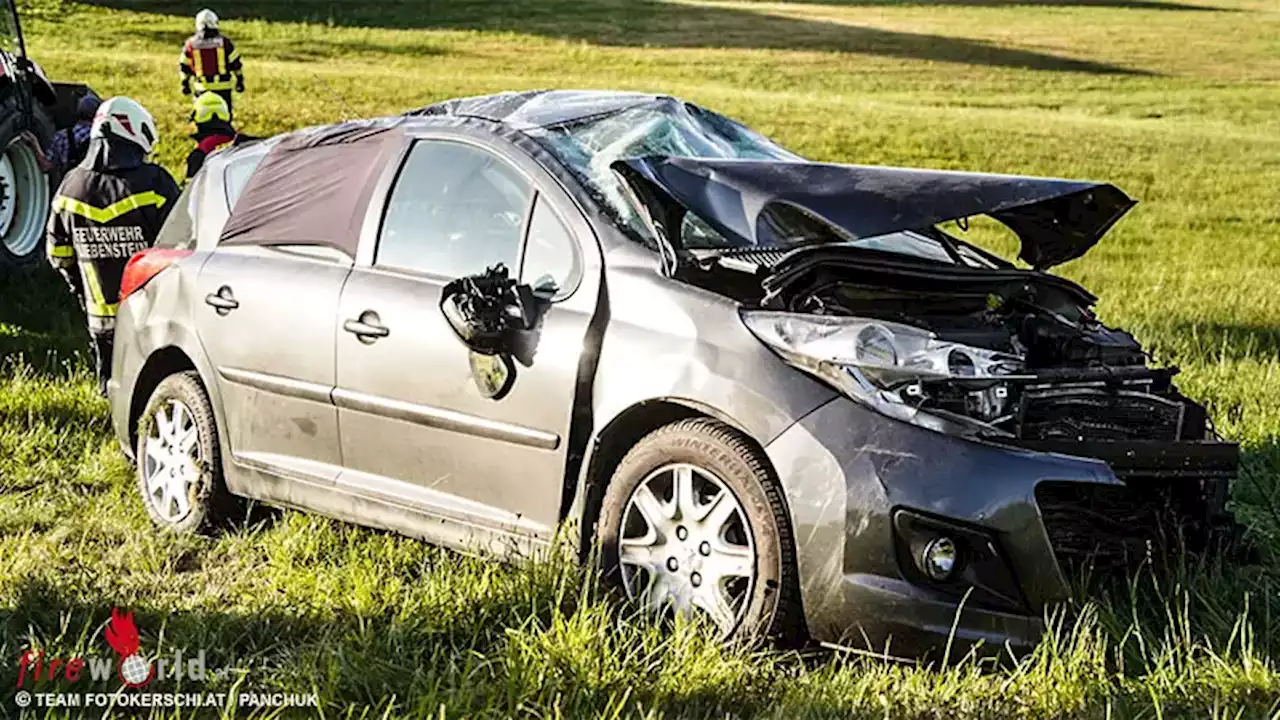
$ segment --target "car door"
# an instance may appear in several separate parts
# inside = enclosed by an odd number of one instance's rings
[[[341,461],[337,414],[330,397],[336,380],[333,355],[340,291],[353,262],[334,249],[307,246],[275,247],[219,247],[204,264],[198,277],[197,329],[202,344],[216,372],[215,383],[224,408],[226,438],[235,465],[226,470],[237,475],[254,494],[267,499],[290,500],[285,482],[262,488],[261,474],[247,475],[251,471],[266,471],[269,475],[335,482]]]
[[[340,297],[336,402],[344,463],[343,480],[460,521],[536,537],[547,537],[558,520],[579,360],[599,287],[599,254],[589,226],[563,191],[532,160],[510,148],[503,150],[454,139],[421,139],[410,149],[388,198],[380,228],[362,242],[377,241],[365,263],[365,247]],[[556,298],[545,315],[531,353],[517,368],[514,383],[500,399],[484,397],[473,378],[468,349],[457,340],[439,307],[442,287],[455,278],[479,273],[498,262],[537,281]]]

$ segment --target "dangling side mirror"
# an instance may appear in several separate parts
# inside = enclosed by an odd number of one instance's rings
[[[473,379],[481,396],[491,399],[502,399],[514,384],[517,371],[511,355],[517,348],[518,333],[536,328],[541,305],[535,291],[527,285],[518,285],[509,275],[504,265],[496,265],[482,274],[452,281],[442,290],[440,304],[442,312],[456,336],[470,350],[469,359]]]
[[[440,302],[442,312],[457,337],[470,349],[483,355],[494,355],[509,351],[508,343],[510,332],[531,329],[537,320],[537,302],[532,290],[527,285],[517,285],[514,279],[510,278],[504,265],[498,264],[482,274],[453,280],[443,288]]]
[[[511,356],[507,354],[486,355],[473,350],[469,352],[469,361],[473,379],[481,396],[487,399],[501,399],[510,389],[514,383],[517,371]]]

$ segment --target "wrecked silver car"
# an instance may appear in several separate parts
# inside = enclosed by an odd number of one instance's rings
[[[1028,647],[1039,638],[1045,606],[1068,598],[1076,570],[1125,570],[1171,548],[1205,548],[1230,521],[1223,508],[1239,450],[1217,437],[1203,407],[1177,392],[1173,368],[1153,367],[1135,338],[1096,319],[1092,294],[1047,270],[1087,252],[1135,203],[1113,185],[1068,180],[808,162],[731,119],[667,96],[547,90],[451,100],[397,117],[312,128],[217,154],[185,192],[155,249],[134,257],[122,291],[111,393],[116,433],[138,464],[139,494],[156,523],[195,532],[233,516],[237,498],[254,498],[410,534],[461,549],[528,555],[568,528],[585,559],[598,558],[608,582],[655,612],[703,616],[726,637],[802,639],[908,654],[944,644]],[[1017,233],[1026,270],[939,227],[982,215]]]

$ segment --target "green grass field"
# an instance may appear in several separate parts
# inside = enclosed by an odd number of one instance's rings
[[[245,55],[249,90],[237,108],[244,131],[265,134],[351,116],[391,113],[450,96],[533,87],[607,87],[674,93],[738,118],[815,159],[1079,177],[1112,181],[1142,202],[1093,253],[1060,269],[1100,295],[1103,320],[1132,329],[1162,361],[1180,365],[1183,390],[1208,404],[1222,434],[1244,445],[1245,463],[1232,503],[1262,561],[1247,567],[1202,563],[1135,578],[1129,591],[1080,600],[1032,658],[999,669],[971,662],[929,668],[831,654],[806,657],[723,649],[686,629],[666,637],[607,602],[577,570],[550,562],[514,569],[469,559],[410,540],[292,512],[266,513],[248,528],[213,539],[173,537],[150,527],[89,375],[81,321],[52,272],[0,287],[0,710],[12,715],[18,653],[34,643],[51,656],[109,652],[100,633],[113,605],[134,610],[149,654],[206,649],[209,667],[231,671],[193,689],[317,692],[327,717],[606,717],[1280,718],[1280,136],[1280,4],[1273,0],[812,0],[803,3],[628,0],[262,0],[230,0],[215,6]],[[23,2],[30,51],[54,78],[85,80],[105,94],[130,94],[152,109],[162,129],[159,159],[176,171],[188,148],[175,60],[197,6],[183,1]]]

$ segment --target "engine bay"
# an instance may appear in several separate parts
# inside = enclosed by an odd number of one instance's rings
[[[1052,286],[1017,282],[972,292],[905,290],[826,276],[786,297],[785,306],[789,312],[822,315],[840,315],[879,319],[922,328],[947,341],[1002,352],[1021,359],[1020,371],[1006,379],[983,382],[922,381],[911,393],[924,409],[974,419],[1021,440],[1176,440],[1205,438],[1204,411],[1179,394],[1171,381],[1176,368],[1148,368],[1148,355],[1131,333],[1102,324],[1087,305]],[[952,350],[948,361],[959,378],[973,362],[962,350]]]
[[[743,303],[764,309],[804,316],[858,318],[917,328],[958,347],[945,352],[950,377],[905,378],[898,389],[917,409],[967,424],[976,436],[1013,441],[1068,443],[1092,442],[1201,441],[1215,437],[1204,407],[1180,394],[1173,382],[1177,367],[1154,367],[1147,352],[1129,332],[1102,324],[1092,309],[1097,299],[1078,285],[1054,275],[1007,266],[977,267],[923,263],[887,253],[830,246],[781,256],[775,253],[736,253],[702,269],[702,281],[739,289]],[[1008,359],[996,374],[975,373],[974,349],[993,351]],[[765,291],[751,298],[745,289],[752,285]]]

